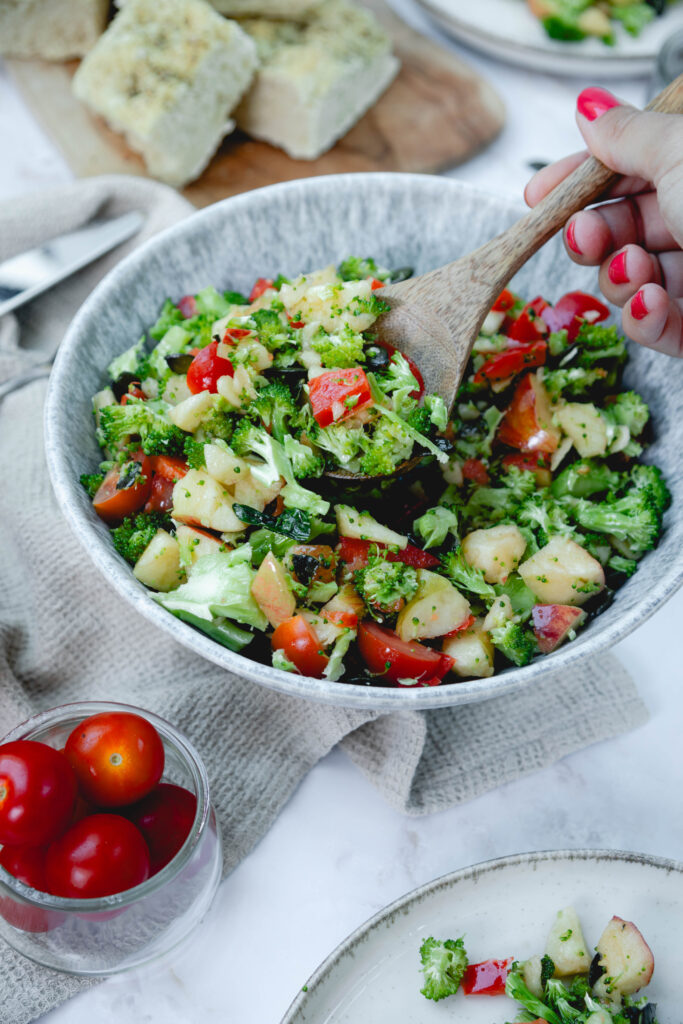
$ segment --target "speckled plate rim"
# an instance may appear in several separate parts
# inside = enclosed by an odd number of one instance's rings
[[[316,989],[327,981],[339,963],[346,957],[353,957],[355,950],[375,929],[392,924],[395,917],[405,912],[428,895],[470,882],[476,882],[483,876],[517,867],[551,862],[557,864],[568,861],[581,861],[597,863],[615,861],[640,865],[669,873],[683,874],[683,862],[630,851],[602,849],[566,849],[516,854],[481,862],[439,877],[411,891],[389,904],[358,927],[331,952],[310,977],[290,1005],[280,1024],[294,1024],[296,1016],[306,1005]]]
[[[170,614],[154,601],[112,549],[94,534],[92,508],[85,502],[79,483],[71,476],[61,441],[62,425],[61,397],[69,392],[69,357],[80,332],[100,303],[116,290],[129,273],[142,269],[150,251],[167,246],[183,236],[189,225],[221,216],[223,210],[250,205],[261,196],[277,194],[295,197],[301,192],[318,187],[333,189],[337,185],[371,178],[378,188],[397,182],[441,193],[453,190],[454,198],[464,190],[474,196],[487,194],[456,180],[428,175],[380,172],[321,176],[281,183],[231,197],[195,213],[158,234],[128,255],[105,276],[76,314],[60,346],[49,381],[44,414],[45,451],[48,470],[59,507],[73,533],[108,583],[139,613],[184,646],[224,669],[281,693],[349,709],[389,712],[436,708],[477,702],[497,697],[529,685],[549,673],[562,671],[586,658],[605,651],[646,621],[683,585],[683,549],[658,580],[657,590],[644,593],[635,606],[610,625],[591,635],[583,634],[574,642],[522,668],[510,668],[489,678],[433,687],[400,688],[356,685],[310,678],[276,669],[229,650]]]

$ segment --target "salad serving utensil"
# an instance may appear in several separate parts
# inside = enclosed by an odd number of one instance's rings
[[[473,347],[485,318],[503,289],[524,264],[576,213],[601,197],[620,176],[590,155],[535,207],[504,232],[458,260],[416,277],[387,286],[376,293],[392,307],[377,320],[376,328],[381,338],[412,359],[419,366],[427,392],[441,395],[449,411],[453,405]],[[680,75],[650,102],[646,109],[663,113],[683,114],[683,75]],[[326,472],[327,477],[348,481],[370,481],[377,478],[339,469]],[[426,456],[418,455],[400,464],[391,476],[405,474]]]

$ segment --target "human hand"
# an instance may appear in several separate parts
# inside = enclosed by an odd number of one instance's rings
[[[683,116],[638,111],[599,87],[584,89],[577,99],[577,123],[592,155],[623,176],[604,197],[615,200],[575,214],[564,228],[565,245],[572,260],[582,265],[600,266],[599,287],[608,300],[622,308],[623,331],[637,343],[683,358],[683,141]],[[525,200],[533,207],[589,155],[585,150],[566,157],[536,173],[525,188]]]

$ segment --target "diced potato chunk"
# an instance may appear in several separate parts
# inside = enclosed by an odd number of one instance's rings
[[[175,484],[173,492],[173,517],[191,525],[198,525],[220,532],[237,532],[244,530],[244,525],[233,512],[233,499],[222,484],[212,478],[207,472],[198,470],[189,470],[187,474]]]
[[[217,392],[232,406],[238,409],[247,407],[250,401],[257,396],[250,376],[244,366],[237,366],[233,376],[226,375],[219,378],[217,384]]]
[[[236,502],[247,505],[261,512],[278,494],[284,485],[279,481],[267,486],[250,474],[239,478],[233,487],[234,498]]]
[[[379,523],[368,512],[361,512],[350,506],[340,504],[335,506],[335,510],[339,534],[351,538],[364,540],[397,546],[401,550],[406,548],[408,544],[408,537],[400,534]]]
[[[512,571],[516,569],[525,551],[527,542],[518,527],[513,524],[502,524],[492,527],[473,531],[463,539],[462,549],[465,560],[471,565],[483,572],[486,583],[503,583]]]
[[[607,448],[607,425],[597,408],[591,403],[568,403],[557,411],[556,418],[564,433],[569,437],[580,456],[584,458],[604,455]]]
[[[134,566],[133,573],[137,579],[146,586],[158,591],[166,592],[175,589],[182,581],[184,575],[180,566],[180,555],[178,541],[165,530],[159,529]]]
[[[460,677],[486,678],[494,674],[494,648],[489,635],[482,627],[481,622],[451,638],[446,638],[443,643],[443,652],[454,659],[454,664],[451,670],[454,674]]]
[[[514,614],[510,598],[506,593],[500,597],[496,598],[483,621],[483,628],[488,631],[504,626],[506,622],[513,618]]]
[[[230,450],[213,443],[206,443],[203,451],[206,468],[210,475],[221,483],[228,487],[249,476],[250,472],[248,464]]]
[[[176,406],[190,398],[192,394],[187,384],[186,375],[180,374],[172,374],[166,383],[163,393],[163,399],[170,404]]]
[[[591,958],[586,945],[578,915],[574,907],[567,907],[557,913],[546,942],[545,952],[553,961],[555,965],[555,976],[560,977],[581,973],[587,971]]]
[[[524,964],[523,971],[523,979],[529,990],[540,999],[543,997],[542,972],[542,959],[540,955],[534,955],[527,960]]]
[[[294,615],[296,608],[296,602],[293,594],[289,588],[286,574],[282,566],[272,553],[268,552],[257,572],[251,585],[251,593],[273,627],[277,627],[283,622]]]
[[[583,548],[570,538],[562,536],[553,536],[547,544],[519,566],[519,572],[526,585],[543,603],[580,605],[586,602],[591,595],[602,590],[605,584],[604,572],[600,563]]]
[[[168,415],[170,421],[183,430],[193,432],[197,430],[202,420],[213,407],[213,395],[207,391],[202,391],[192,395],[170,409]]]
[[[179,547],[181,565],[188,566],[194,563],[199,558],[208,554],[215,554],[226,549],[227,545],[221,540],[201,530],[196,529],[179,521],[175,524],[176,530],[176,537]]]
[[[444,577],[425,569],[417,569],[418,589],[415,595],[403,608],[397,618],[396,631],[401,638],[406,641],[443,636],[460,626],[470,616],[470,605],[466,598]]]

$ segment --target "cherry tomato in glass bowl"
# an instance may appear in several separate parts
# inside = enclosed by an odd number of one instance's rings
[[[150,861],[148,848],[140,832],[130,821],[118,814],[95,814],[81,820],[49,846],[46,857],[46,874],[49,891],[55,895],[70,898],[93,898],[112,895],[134,887],[147,879],[150,872]]]
[[[133,806],[125,810],[125,814],[140,831],[148,846],[150,855],[150,873],[155,874],[171,861],[182,846],[190,832],[196,815],[197,801],[195,795],[183,788],[169,783],[161,783],[145,798]]]
[[[0,844],[11,846],[24,845],[40,846],[50,842],[66,829],[70,822],[77,794],[76,776],[64,754],[45,744],[29,740],[16,740],[0,746]]]
[[[9,873],[23,883],[41,892],[47,892],[45,865],[47,846],[4,846],[0,852],[0,865]],[[45,932],[58,923],[61,918],[59,914],[7,898],[0,898],[0,916],[15,927],[27,932],[36,933]]]
[[[65,754],[76,775],[82,796],[96,806],[105,808],[120,807],[140,800],[156,786],[162,776],[164,765],[164,748],[157,730],[144,717],[126,712],[102,712],[85,720],[72,731],[65,746]]]

